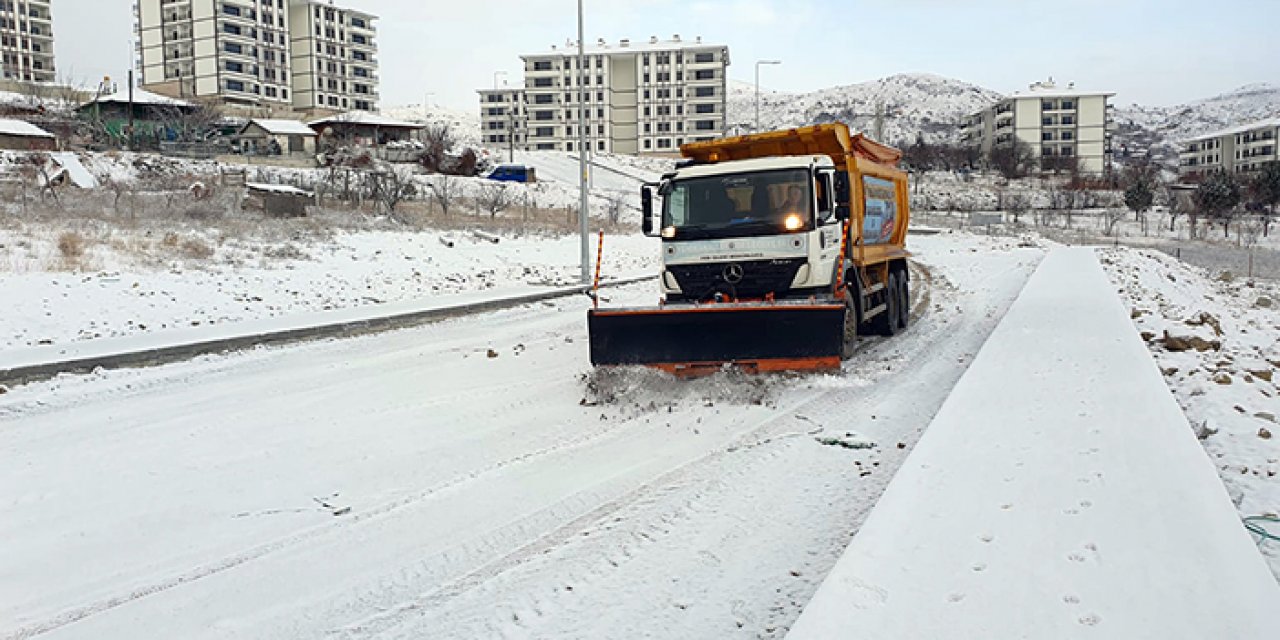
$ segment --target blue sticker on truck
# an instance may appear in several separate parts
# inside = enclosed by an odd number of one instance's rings
[[[896,224],[897,210],[896,185],[891,181],[864,175],[865,213],[863,227],[863,241],[865,245],[887,244],[891,241]]]

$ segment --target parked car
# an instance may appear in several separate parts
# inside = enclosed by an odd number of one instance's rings
[[[536,172],[534,168],[518,164],[501,164],[496,167],[484,177],[491,180],[524,183],[536,183]]]

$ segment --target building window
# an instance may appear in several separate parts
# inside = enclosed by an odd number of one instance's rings
[[[715,61],[715,57],[713,53],[699,53],[695,55],[695,61],[693,62],[701,64],[706,63],[711,63]]]
[[[695,97],[711,97],[716,95],[715,87],[696,87],[695,90]]]
[[[716,129],[716,120],[700,120],[695,123],[695,128],[700,131],[712,130]]]
[[[710,114],[716,112],[716,104],[697,104],[695,107],[695,113],[702,114]]]
[[[694,80],[711,80],[716,78],[715,70],[696,70],[694,76]]]
[[[544,61],[535,61],[533,67],[533,71],[548,71],[552,70],[552,65],[551,61],[542,60]]]
[[[671,148],[672,144],[671,139],[667,138],[659,138],[657,141],[657,148],[662,149],[667,149]]]

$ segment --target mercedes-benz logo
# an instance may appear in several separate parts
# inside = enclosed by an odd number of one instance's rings
[[[735,263],[727,266],[723,272],[723,277],[725,281],[731,284],[739,284],[743,279],[745,274],[743,267],[739,264]]]

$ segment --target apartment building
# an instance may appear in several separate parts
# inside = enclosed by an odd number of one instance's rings
[[[1041,161],[1041,167],[1046,170],[1069,167],[1077,168],[1081,174],[1101,175],[1109,171],[1112,157],[1112,106],[1108,103],[1115,93],[1077,90],[1073,83],[1065,88],[1058,87],[1052,80],[1031,84],[1029,91],[1017,93],[966,119],[961,126],[965,143],[980,147],[983,156],[989,159],[993,150],[1023,141]]]
[[[522,56],[525,74],[523,87],[480,90],[481,123],[485,144],[502,148],[514,143],[520,149],[574,151],[579,139],[579,107],[585,111],[587,143],[590,150],[629,154],[676,153],[685,142],[715,139],[724,135],[726,125],[728,48],[697,39],[686,41],[677,36],[664,41],[654,37],[645,42],[622,40],[614,46],[602,40],[585,49],[585,65],[579,69],[577,44],[571,41],[552,51]]]
[[[182,99],[217,98],[228,104],[289,109],[292,105],[288,26],[289,0],[138,0],[135,6],[142,87],[157,93]]]
[[[1277,117],[1203,135],[1183,142],[1179,157],[1179,172],[1183,177],[1194,178],[1218,170],[1238,173],[1256,171],[1266,163],[1280,161],[1280,117]]]
[[[292,45],[294,108],[314,115],[353,110],[374,112],[378,110],[379,90],[377,55],[378,51],[374,15],[351,9],[336,7],[330,2],[318,0],[293,0],[290,28]]]
[[[51,8],[51,0],[0,0],[0,71],[4,79],[22,82],[54,82],[56,77]]]
[[[523,150],[529,150],[527,135],[528,124],[527,117],[526,91],[522,88],[503,88],[490,90],[480,90],[481,110],[481,128],[482,140],[486,146],[497,148],[517,148]]]
[[[374,50],[373,16],[315,0],[138,0],[135,6],[142,87],[175,98],[216,98],[229,105],[264,107],[281,112],[299,110],[311,113],[332,110],[376,110],[377,78]]]

